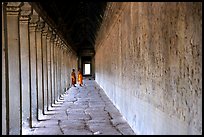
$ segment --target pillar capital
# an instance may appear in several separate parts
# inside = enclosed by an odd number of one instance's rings
[[[31,13],[32,15],[32,9],[31,5],[27,2],[24,2],[24,5],[21,7],[20,16],[19,20],[23,22],[25,21],[26,23],[30,18]]]
[[[66,53],[66,49],[67,49],[65,44],[63,44],[63,52]]]
[[[39,21],[37,23],[37,31],[42,31],[42,30],[45,25],[45,24],[44,20],[40,17]]]
[[[32,7],[28,2],[24,2],[24,3],[21,7],[21,13],[20,11],[21,15],[22,16],[29,16],[32,12]]]
[[[58,35],[56,33],[55,36],[54,42],[55,48],[57,45],[58,39]]]
[[[56,35],[54,31],[53,30],[51,37],[51,41],[54,42],[56,38]]]
[[[49,27],[47,23],[46,22],[42,30],[42,34],[43,36],[47,36],[48,27]]]
[[[60,43],[60,42],[59,38],[56,43],[56,46],[59,47]]]
[[[6,6],[7,15],[19,15],[20,9],[20,8],[23,4],[23,2],[8,2]]]
[[[60,44],[61,42],[61,40],[59,36],[57,38],[57,43]]]
[[[47,39],[49,39],[50,41],[52,34],[52,30],[49,26],[48,28],[47,33]]]
[[[59,38],[57,45],[60,50],[61,48],[62,40]]]
[[[37,25],[37,23],[40,19],[40,18],[34,9],[32,13],[34,13],[29,17],[31,17],[30,21],[29,26],[34,27],[38,26]]]

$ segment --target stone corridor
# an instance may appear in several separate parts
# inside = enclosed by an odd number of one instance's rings
[[[142,135],[202,135],[202,2],[83,2],[76,2],[42,1],[40,2],[2,2],[2,135],[31,135],[48,134],[52,135],[71,134],[127,135],[131,134]],[[71,72],[75,69],[77,81],[79,69],[83,74],[85,87],[70,87],[72,83]]]
[[[87,78],[84,82],[84,87],[76,86],[78,87],[72,87],[68,90],[65,93],[57,103],[52,106],[50,110],[46,112],[46,115],[41,116],[41,120],[31,129],[23,130],[26,131],[22,134],[33,135],[94,135],[98,134],[103,135],[134,135],[134,132],[122,116],[118,110],[109,99],[104,92],[98,85],[94,80],[90,80]]]

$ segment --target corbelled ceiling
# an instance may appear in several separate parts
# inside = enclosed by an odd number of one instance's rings
[[[66,3],[64,2],[59,2],[55,1],[51,0],[53,1],[38,2],[34,2],[34,5],[38,7],[38,8],[42,10],[41,12],[46,12],[46,15],[51,19],[54,24],[56,28],[55,29],[61,33],[69,45],[78,53],[84,50],[94,50],[95,38],[96,40],[97,35],[97,31],[99,30],[102,20],[103,16],[107,3],[105,2],[75,2],[71,2],[67,1]]]

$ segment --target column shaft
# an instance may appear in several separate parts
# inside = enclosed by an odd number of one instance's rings
[[[50,32],[51,34],[51,32],[49,30],[47,37],[47,72],[48,74],[47,79],[48,83],[47,98],[47,109],[48,111],[51,105],[51,89],[52,91],[51,86],[52,86],[51,83],[51,44],[50,46],[51,42],[50,44],[51,36]]]
[[[51,40],[51,46],[50,44],[51,48],[50,46],[51,50],[51,77],[52,77],[51,81],[52,85],[51,100],[51,105],[55,103],[54,99],[55,91],[55,76],[54,61],[54,41],[55,35],[52,35]]]
[[[46,28],[42,28],[44,29],[42,33],[42,51],[43,55],[42,53],[43,57],[43,82],[44,86],[43,95],[43,113],[44,115],[47,108],[47,97],[48,87],[48,83],[47,76],[48,78],[47,67],[47,42],[46,37],[47,33],[46,30],[47,32]]]
[[[24,3],[24,4],[21,8],[21,12],[19,20],[20,22],[20,46],[21,72],[21,78],[22,102],[22,118],[23,122],[22,126],[24,127],[24,126],[26,127],[30,125],[30,117],[31,113],[30,102],[30,90],[31,92],[30,83],[30,44],[29,39],[30,41],[29,34],[29,28],[28,23],[30,18],[29,16],[31,12],[31,8],[30,5],[28,3]],[[30,9],[23,10],[25,9],[23,8],[30,8]]]
[[[43,80],[43,69],[42,58],[43,60],[42,53],[42,37],[41,32],[42,28],[44,25],[45,24],[41,21],[39,21],[37,26],[36,33],[36,42],[37,46],[36,44],[37,52],[37,90],[38,88],[37,93],[37,119],[40,120],[41,118],[41,114],[43,114],[43,91],[44,87]]]
[[[61,43],[60,41],[58,48],[59,55],[58,56],[58,62],[59,60],[58,67],[58,71],[59,69],[58,73],[59,71],[58,76],[58,88],[59,86],[58,91],[58,100],[60,98],[61,92],[62,91],[61,88],[61,52],[60,45],[61,47]]]
[[[55,77],[54,81],[55,79],[54,84],[55,82],[54,86],[55,84],[54,96],[54,100],[57,101],[57,93],[58,89],[57,78],[57,57],[58,53],[57,46],[57,37],[54,43],[54,68],[55,76],[53,77]]]
[[[8,62],[6,57],[7,47],[7,37],[6,33],[7,31],[5,26],[7,22],[6,21],[6,13],[5,4],[6,3],[2,2],[2,135],[6,135],[7,129],[7,109],[8,109],[6,105],[6,98],[7,86],[6,88],[7,82],[6,84],[7,80],[7,74],[8,76],[7,67],[7,62]]]
[[[60,94],[62,95],[64,92],[64,76],[63,78],[64,73],[62,72],[64,72],[63,61],[63,51],[62,44],[60,50],[61,54],[60,58],[61,62],[61,76],[60,74],[61,78],[61,90]]]
[[[19,23],[18,19],[21,2],[9,2],[6,9],[7,11],[7,25],[6,27],[7,29],[8,58],[8,89],[7,98],[8,118],[8,134],[11,135],[17,135],[22,134],[21,119],[22,121],[21,110],[22,112],[21,103],[21,90],[20,65],[20,47],[19,42],[20,44],[19,37]]]
[[[31,68],[30,66],[31,72],[31,109],[31,115],[32,113],[30,120],[31,118],[31,127],[33,127],[34,123],[37,119],[37,90],[38,92],[37,85],[37,49],[36,32],[37,22],[39,19],[39,18],[35,11],[33,11],[34,14],[32,15],[31,20],[29,25],[30,41],[30,62]]]

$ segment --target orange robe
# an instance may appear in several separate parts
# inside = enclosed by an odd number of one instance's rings
[[[71,73],[72,83],[73,85],[76,84],[76,76],[74,72]]]
[[[78,75],[78,81],[80,85],[83,84],[83,77],[81,72],[79,72]]]

